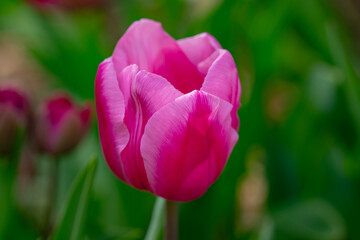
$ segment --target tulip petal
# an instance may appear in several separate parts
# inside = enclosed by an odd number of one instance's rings
[[[232,125],[235,130],[238,130],[239,126],[239,119],[237,113],[237,109],[239,108],[240,104],[241,89],[237,69],[233,58],[230,53],[226,50],[221,49],[216,51],[213,55],[218,57],[213,61],[210,67],[206,76],[201,90],[217,96],[233,105],[233,109],[231,113],[232,119]],[[208,57],[213,59],[213,56]]]
[[[203,33],[190,37],[178,40],[177,42],[180,47],[185,54],[190,60],[193,64],[197,65],[198,64],[207,58],[215,51],[218,49],[221,49],[221,46],[217,40],[211,35],[207,33]]]
[[[119,86],[113,64],[111,59],[107,59],[100,64],[96,78],[95,85],[95,93],[97,114],[99,123],[99,131],[102,148],[107,162],[111,170],[122,180],[126,181],[124,172],[120,157],[120,153],[126,146],[129,140],[129,133],[125,124],[123,123],[125,114],[125,107],[124,98]]]
[[[44,112],[48,114],[44,117],[47,117],[49,122],[50,123],[52,128],[57,128],[59,124],[60,124],[67,113],[74,110],[74,106],[71,101],[69,97],[65,94],[60,92],[58,96],[54,96],[46,101],[45,105],[43,106],[47,109]]]
[[[65,113],[61,120],[57,125],[53,127],[49,127],[46,131],[49,135],[48,143],[44,142],[48,147],[47,151],[51,152],[52,154],[57,155],[68,152],[74,148],[79,142],[85,132],[82,125],[81,120],[78,115],[76,109],[71,109]],[[46,139],[43,140],[46,141]]]
[[[127,100],[126,114],[124,120],[125,123],[130,133],[129,143],[121,154],[125,173],[131,185],[140,189],[148,189],[149,186],[144,166],[143,160],[140,153],[140,146],[141,138],[143,134],[145,126],[148,120],[157,110],[178,97],[182,96],[182,93],[174,88],[167,80],[160,76],[142,70],[135,75],[130,87],[131,94]]]
[[[39,111],[38,120],[39,127],[37,127],[39,144],[41,145],[41,148],[54,154],[58,153],[59,145],[59,140],[67,127],[68,123],[73,122],[74,117],[72,116],[76,115],[74,107],[68,95],[63,92],[56,94],[45,100],[41,111]]]
[[[131,98],[131,88],[134,81],[136,77],[136,75],[139,71],[139,68],[135,63],[124,68],[120,74],[118,76],[118,84],[123,94],[125,105],[126,106],[128,106],[128,103]]]
[[[230,113],[233,105],[215,96],[199,91],[194,91],[179,98],[163,107],[152,116],[147,123],[141,143],[141,153],[144,160],[144,164],[151,189],[152,192],[167,199],[175,201],[188,201],[193,200],[203,195],[208,188],[219,176],[238,138],[237,132],[231,126],[231,120]]]
[[[116,72],[119,76],[124,67],[133,64],[138,65],[140,69],[157,74],[167,79],[175,88],[184,93],[187,93],[193,90],[200,89],[203,82],[203,77],[198,71],[196,67],[186,56],[178,45],[176,41],[164,31],[160,23],[147,19],[143,19],[132,24],[117,44],[113,54],[113,59]]]
[[[12,109],[16,110],[17,114],[23,118],[27,117],[29,111],[30,105],[29,107],[29,102],[26,95],[20,90],[18,89],[9,87],[7,88],[3,87],[5,88],[0,88],[0,105],[5,106],[7,106]]]

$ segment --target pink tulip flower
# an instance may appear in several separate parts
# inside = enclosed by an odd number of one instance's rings
[[[12,149],[15,143],[17,131],[25,128],[28,122],[30,113],[30,106],[26,95],[19,90],[14,88],[0,88],[0,154],[8,154]]]
[[[169,200],[178,201],[191,201],[203,195],[212,183],[219,177],[238,138],[239,119],[237,115],[241,92],[240,84],[235,63],[230,53],[222,48],[215,38],[206,33],[176,41],[163,30],[161,24],[151,20],[143,19],[132,24],[117,44],[112,56],[100,64],[95,83],[95,94],[101,144],[105,158],[110,168],[119,179],[138,189],[145,190]]]
[[[36,118],[36,137],[38,146],[40,150],[55,156],[67,153],[75,148],[87,131],[90,125],[92,108],[90,104],[85,104],[80,107],[76,106],[68,95],[61,93],[50,96],[41,107]]]

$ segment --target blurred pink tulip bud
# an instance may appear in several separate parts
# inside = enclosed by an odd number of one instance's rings
[[[27,0],[29,3],[40,9],[59,8],[71,10],[87,8],[93,8],[100,7],[106,4],[107,0]]]
[[[95,95],[101,145],[108,165],[118,178],[137,189],[145,190],[169,200],[178,201],[189,201],[201,197],[220,175],[232,150],[238,139],[239,120],[237,115],[241,92],[240,84],[235,63],[230,53],[222,48],[215,38],[206,33],[176,41],[163,30],[161,24],[151,20],[143,19],[132,24],[117,44],[112,56],[100,64],[95,83]]]
[[[63,93],[57,93],[49,97],[40,108],[40,109],[36,118],[36,135],[38,147],[43,151],[55,156],[61,155],[73,150],[80,141],[87,131],[90,125],[91,120],[92,110],[90,103],[79,107],[75,105],[70,97]]]
[[[0,88],[0,154],[8,154],[14,147],[16,139],[17,132],[21,129],[25,128],[28,122],[30,113],[30,106],[27,97],[20,90],[13,88]]]

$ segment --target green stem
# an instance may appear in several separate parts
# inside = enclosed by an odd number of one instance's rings
[[[155,240],[158,238],[159,234],[160,231],[163,224],[163,214],[165,206],[165,199],[158,197],[154,205],[152,216],[148,230],[144,239],[145,240]]]
[[[48,193],[48,200],[45,211],[44,224],[44,239],[47,239],[50,235],[53,229],[53,221],[54,216],[53,212],[56,201],[57,188],[58,184],[59,160],[54,158],[50,160],[49,172]]]
[[[166,204],[166,208],[165,227],[165,234],[164,239],[167,240],[177,240],[178,238],[178,203],[173,201],[168,201],[167,199]]]

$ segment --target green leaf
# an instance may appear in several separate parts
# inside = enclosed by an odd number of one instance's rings
[[[73,185],[67,204],[65,205],[63,214],[59,221],[52,237],[53,240],[61,239],[76,240],[81,238],[84,224],[86,217],[86,211],[89,200],[90,193],[93,181],[97,163],[97,158],[93,158],[87,165],[77,177]]]
[[[359,135],[360,133],[360,91],[358,81],[359,83],[359,78],[356,73],[353,67],[352,63],[343,43],[340,38],[340,34],[335,24],[329,21],[326,26],[327,37],[332,56],[335,62],[342,70],[345,76],[344,80],[344,89],[346,93],[346,99],[354,119],[357,129]]]
[[[276,239],[290,239],[303,240],[307,239],[320,240],[340,240],[345,238],[345,227],[343,218],[337,211],[337,210],[325,201],[320,199],[313,199],[290,206],[275,214],[274,218],[277,231]]]
[[[150,224],[146,235],[144,239],[147,240],[155,240],[158,238],[163,222],[164,218],[163,214],[164,212],[165,204],[166,200],[162,198],[158,197],[156,200],[154,207]]]

